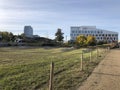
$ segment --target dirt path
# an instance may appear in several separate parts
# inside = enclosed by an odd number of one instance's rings
[[[109,54],[104,59],[95,69],[91,75],[82,85],[78,90],[120,90],[120,50],[111,50]]]

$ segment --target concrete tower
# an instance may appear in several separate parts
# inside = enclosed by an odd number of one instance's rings
[[[30,26],[24,26],[24,33],[26,37],[33,37],[33,28]]]

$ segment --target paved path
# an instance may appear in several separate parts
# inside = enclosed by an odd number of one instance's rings
[[[91,75],[82,85],[78,90],[120,90],[120,50],[111,50],[109,54],[105,57],[103,61],[101,61],[101,62],[95,69]]]

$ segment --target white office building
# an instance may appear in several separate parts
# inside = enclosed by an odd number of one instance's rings
[[[30,26],[24,26],[24,33],[26,37],[33,37],[33,28]]]
[[[91,35],[95,37],[98,43],[100,41],[105,41],[109,43],[114,42],[118,42],[118,32],[115,32],[101,29],[97,29],[96,26],[82,26],[78,27],[74,26],[76,27],[71,27],[70,35],[70,39],[73,41],[75,41],[77,36],[80,35],[88,36]]]

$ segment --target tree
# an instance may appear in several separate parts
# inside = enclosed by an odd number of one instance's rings
[[[24,39],[26,38],[24,33],[20,34],[22,35],[17,35],[17,38]]]
[[[86,45],[86,41],[87,39],[84,35],[80,35],[76,37],[76,44],[80,46],[82,46]]]
[[[86,45],[90,46],[90,45],[94,46],[92,45],[96,45],[96,40],[94,36],[87,36],[87,38]]]
[[[2,37],[2,41],[9,42],[9,41],[13,41],[14,37],[13,33],[4,31],[5,32],[0,32],[0,36]]]
[[[55,34],[56,38],[55,36],[55,40],[59,42],[63,41],[64,37],[63,36],[64,32],[63,34],[60,28],[58,28],[56,33]]]
[[[12,41],[14,41],[14,37],[13,33],[10,32],[8,36],[9,36],[9,40]]]

